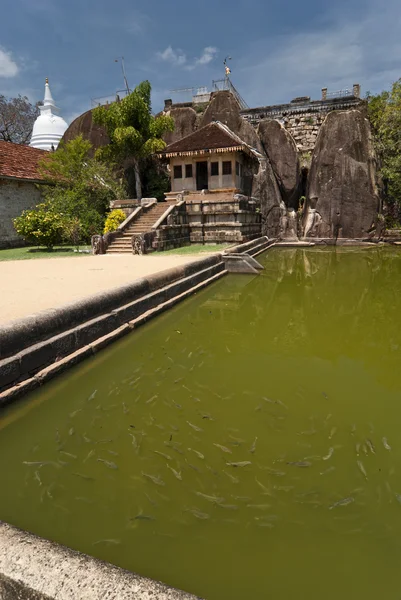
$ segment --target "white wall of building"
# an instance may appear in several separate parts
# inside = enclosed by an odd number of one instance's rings
[[[41,192],[34,183],[3,179],[0,179],[0,248],[14,247],[21,246],[25,244],[24,240],[16,232],[13,225],[13,218],[20,216],[23,211],[29,209],[33,208],[42,201]]]

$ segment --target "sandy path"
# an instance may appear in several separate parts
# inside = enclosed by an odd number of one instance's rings
[[[206,255],[178,256],[171,255],[165,256],[106,255],[96,256],[10,261],[0,262],[0,324],[11,320],[21,318],[46,309],[55,308],[103,290],[114,288],[131,282],[138,278],[200,259]]]

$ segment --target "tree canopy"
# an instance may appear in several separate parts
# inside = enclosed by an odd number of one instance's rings
[[[163,133],[174,130],[174,120],[167,115],[153,116],[151,112],[151,84],[146,80],[137,86],[132,93],[121,100],[106,107],[98,107],[93,112],[93,118],[94,122],[104,127],[110,139],[110,144],[97,150],[97,156],[104,161],[112,160],[122,162],[129,157],[133,160],[135,172],[137,199],[142,199],[142,188],[140,168],[140,161],[163,149],[166,145],[162,138]]]
[[[392,85],[391,91],[384,91],[380,94],[376,95],[372,95],[368,94],[368,109],[376,147],[380,163],[380,170],[384,185],[387,204],[398,206],[398,212],[401,208],[401,78]]]
[[[110,167],[88,156],[93,145],[79,136],[65,145],[62,141],[56,151],[47,153],[39,163],[39,169],[42,179],[47,183],[41,186],[44,201],[31,210],[27,210],[14,220],[14,226],[17,232],[29,242],[52,248],[55,244],[64,241],[78,245],[82,242],[89,242],[92,235],[102,232],[106,213],[109,208],[110,200],[124,196],[124,189],[116,180]]]
[[[7,98],[3,95],[0,95],[0,140],[21,144],[28,144],[31,136],[34,123],[39,113],[39,103],[32,105],[27,97],[19,95],[14,98]]]

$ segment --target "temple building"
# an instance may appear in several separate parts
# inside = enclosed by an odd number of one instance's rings
[[[214,121],[182,139],[167,146],[158,156],[168,161],[171,178],[171,192],[166,194],[166,200],[185,200],[187,220],[190,230],[190,241],[199,243],[234,242],[246,241],[260,234],[261,224],[258,199],[251,197],[253,176],[258,172],[259,166],[265,159],[259,152],[242,140],[225,125],[218,121]]]
[[[55,104],[50,89],[48,80],[46,77],[45,88],[45,92],[43,105],[39,107],[40,113],[34,124],[30,144],[30,146],[39,149],[49,151],[56,150],[59,143],[68,126],[64,119],[59,114],[59,110]]]

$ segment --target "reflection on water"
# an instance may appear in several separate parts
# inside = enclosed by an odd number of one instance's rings
[[[269,251],[262,259],[266,269],[259,277],[229,276],[29,397],[27,401],[3,412],[0,424],[0,519],[212,600],[273,597],[279,599],[308,594],[313,600],[322,598],[395,596],[401,552],[401,443],[399,433],[401,415],[399,369],[401,350],[401,255],[390,249],[358,250],[279,250]]]

